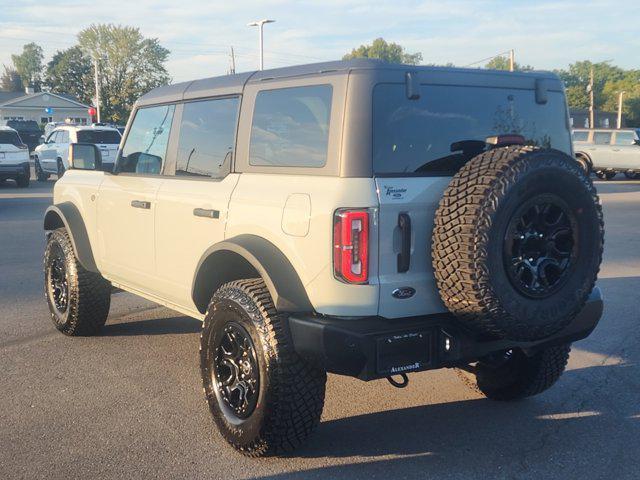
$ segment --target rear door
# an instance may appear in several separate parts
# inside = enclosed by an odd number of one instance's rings
[[[179,120],[179,129],[176,155],[171,155],[175,160],[165,172],[165,179],[157,195],[155,239],[157,266],[158,287],[162,297],[189,310],[196,310],[191,299],[192,281],[201,257],[209,247],[224,239],[229,200],[240,175],[229,172],[234,152],[239,104],[239,97],[222,98],[191,101],[179,106],[176,115]]]
[[[593,165],[595,170],[613,168],[618,168],[611,143],[612,143],[612,131],[593,131],[593,144],[586,149],[592,159]]]
[[[39,162],[43,170],[54,173],[57,172],[57,146],[56,141],[60,131],[55,129],[47,138],[38,154]]]
[[[564,96],[561,91],[549,91],[547,103],[536,103],[534,90],[494,88],[489,86],[425,84],[419,86],[419,98],[409,99],[405,83],[376,85],[373,95],[373,167],[379,199],[379,278],[380,288],[379,315],[389,318],[434,313],[446,310],[440,300],[432,268],[431,241],[435,213],[443,193],[455,173],[468,161],[485,150],[487,137],[504,134],[521,134],[528,143],[572,153]]]

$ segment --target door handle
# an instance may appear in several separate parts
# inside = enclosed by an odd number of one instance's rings
[[[408,271],[410,266],[411,248],[411,220],[408,214],[404,213],[400,213],[398,217],[398,226],[401,232],[401,251],[397,256],[397,270],[400,274]]]
[[[151,205],[151,203],[147,201],[133,200],[131,202],[131,206],[135,208],[146,209],[150,209]]]
[[[621,150],[618,148],[613,148],[612,150],[617,152]]]
[[[219,217],[220,212],[218,210],[210,209],[199,208],[195,208],[193,211],[193,215],[199,217],[203,217],[207,218],[218,219]]]

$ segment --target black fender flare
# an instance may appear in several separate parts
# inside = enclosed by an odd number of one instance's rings
[[[220,242],[208,248],[201,257],[198,263],[192,284],[192,299],[199,311],[204,314],[212,294],[221,286],[230,281],[259,276],[263,279],[270,293],[276,308],[279,312],[312,312],[313,308],[301,280],[291,263],[281,250],[268,240],[255,235],[243,234]]]
[[[82,267],[91,272],[98,272],[89,238],[84,221],[78,208],[72,202],[64,202],[49,206],[45,212],[44,221],[44,231],[51,231],[63,227],[67,230],[76,256]]]

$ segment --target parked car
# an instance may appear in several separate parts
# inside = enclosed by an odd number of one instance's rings
[[[640,137],[637,129],[620,129],[616,130],[596,129],[574,129],[573,134],[575,156],[587,171],[595,173],[598,178],[609,180],[615,177],[616,173],[624,173],[628,178],[635,179],[640,178]]]
[[[12,128],[17,131],[24,144],[28,145],[28,151],[32,153],[39,144],[42,134],[42,130],[36,121],[30,120],[7,120],[5,125]]]
[[[371,60],[350,60],[246,73],[183,83],[153,90],[137,100],[113,172],[100,171],[100,148],[90,145],[70,145],[70,171],[55,185],[53,203],[43,218],[47,241],[44,258],[46,299],[54,326],[68,336],[96,334],[108,318],[112,287],[124,289],[203,321],[200,343],[200,373],[206,401],[222,436],[237,450],[248,456],[276,455],[301,445],[320,422],[327,372],[369,380],[386,378],[396,387],[406,386],[409,373],[440,368],[459,368],[489,399],[514,400],[537,394],[552,386],[564,371],[572,342],[589,335],[600,319],[604,300],[595,284],[603,249],[603,216],[596,190],[573,156],[563,83],[555,74],[539,72],[516,73],[388,64]]]
[[[50,133],[43,143],[36,148],[34,154],[34,159],[36,175],[39,181],[46,181],[51,174],[55,174],[60,178],[68,167],[68,151],[70,143],[85,143],[94,144],[99,147],[102,157],[102,168],[110,171],[113,167],[121,138],[121,136],[117,129],[109,127],[65,125],[56,128]]]
[[[5,126],[0,126],[0,182],[9,179],[13,179],[19,188],[25,188],[29,186],[30,174],[29,153],[27,145],[24,144],[19,134],[15,129]]]

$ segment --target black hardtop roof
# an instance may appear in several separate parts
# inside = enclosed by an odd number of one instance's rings
[[[435,72],[452,75],[464,73],[493,77],[500,76],[503,80],[516,77],[532,79],[547,79],[558,82],[558,78],[554,73],[544,71],[522,72],[513,72],[473,68],[444,67],[432,66],[419,66],[389,63],[375,59],[360,58],[358,59],[324,62],[233,74],[190,81],[155,88],[138,99],[137,105],[140,106],[213,96],[241,94],[247,83],[261,82],[265,80],[295,77],[332,72],[348,72],[356,70],[399,70],[421,72]]]

